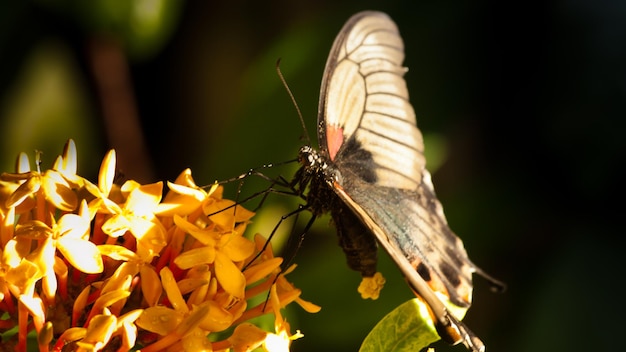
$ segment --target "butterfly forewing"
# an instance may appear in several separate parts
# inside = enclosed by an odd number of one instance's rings
[[[381,13],[365,12],[351,18],[335,41],[326,65],[325,76],[322,83],[318,120],[322,152],[336,162],[349,159],[358,164],[353,166],[372,170],[375,183],[382,186],[410,189],[416,189],[421,181],[421,177],[424,166],[423,145],[421,133],[416,127],[415,113],[408,100],[408,93],[403,76],[406,71],[401,65],[404,58],[403,43],[396,26],[387,16]],[[365,146],[371,157],[357,160],[350,155],[355,147]]]

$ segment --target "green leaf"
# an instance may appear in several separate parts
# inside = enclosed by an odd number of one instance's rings
[[[384,317],[370,332],[361,345],[360,352],[397,351],[395,352],[408,351],[414,352],[419,351],[441,338],[437,333],[431,318],[426,304],[416,298],[402,304]]]

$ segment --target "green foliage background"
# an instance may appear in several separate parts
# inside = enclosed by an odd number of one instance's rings
[[[281,57],[281,69],[296,97],[311,132],[315,131],[317,102],[324,63],[334,37],[348,16],[365,9],[385,10],[396,21],[405,40],[410,94],[423,132],[435,184],[452,228],[462,237],[473,261],[510,285],[507,294],[493,295],[484,280],[476,278],[475,302],[465,321],[486,342],[489,351],[611,351],[618,341],[625,313],[615,289],[623,275],[622,205],[625,155],[626,79],[626,7],[619,2],[582,0],[511,3],[479,0],[403,1],[230,2],[186,1],[100,1],[43,0],[1,3],[0,13],[0,166],[10,172],[18,151],[44,150],[44,164],[49,165],[68,137],[77,141],[81,174],[95,176],[104,151],[115,146],[120,157],[125,156],[127,143],[112,143],[104,128],[107,120],[92,65],[92,47],[104,41],[119,49],[128,65],[129,84],[146,147],[139,174],[125,174],[144,182],[174,178],[183,168],[191,167],[199,185],[228,178],[260,165],[293,159],[302,143],[302,131],[294,109],[275,73],[274,64]],[[304,292],[304,297],[324,307],[320,313],[310,316],[294,308],[289,319],[306,337],[294,344],[294,351],[356,350],[361,340],[385,313],[413,296],[387,257],[382,255],[381,269],[389,281],[378,302],[363,301],[357,296],[358,275],[349,271],[327,219],[321,219],[294,258],[300,267],[290,276]],[[266,236],[279,217],[295,207],[295,201],[275,196],[255,221]],[[269,175],[293,176],[295,165],[267,170]],[[248,195],[267,186],[250,180],[243,189]],[[438,344],[437,351],[460,351],[464,348]]]

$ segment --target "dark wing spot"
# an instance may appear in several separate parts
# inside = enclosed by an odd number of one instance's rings
[[[376,183],[377,179],[375,171],[376,167],[373,160],[372,154],[368,151],[362,148],[360,143],[353,137],[351,137],[342,145],[334,162],[338,165],[341,172],[345,174],[347,170],[354,174],[363,180],[368,183]]]
[[[441,272],[450,283],[453,287],[457,287],[461,285],[461,281],[459,275],[458,276],[458,271],[449,264],[445,262],[441,262],[439,265],[439,268]]]
[[[465,263],[461,257],[460,258],[457,248],[447,247],[446,250],[447,255],[456,267],[461,268],[465,265]]]
[[[430,270],[427,266],[422,263],[421,263],[417,266],[416,270],[421,277],[426,281],[431,281],[431,277]]]

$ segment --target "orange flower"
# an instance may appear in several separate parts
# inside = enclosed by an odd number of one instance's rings
[[[21,154],[18,163],[18,173],[3,173],[0,178],[5,181],[18,181],[20,185],[5,202],[5,207],[13,207],[19,205],[27,198],[32,196],[41,190],[45,199],[58,209],[66,211],[73,211],[78,203],[76,195],[72,190],[80,185],[82,179],[76,175],[76,148],[74,143],[71,139],[65,146],[63,155],[58,157],[53,168],[42,173],[38,171],[30,171],[28,158],[25,154]]]
[[[7,335],[7,342],[20,352],[30,349],[28,335],[35,330],[39,350],[109,351],[115,349],[122,352],[140,348],[144,351],[176,350],[187,351],[248,350],[249,346],[260,346],[269,351],[287,351],[291,341],[301,335],[292,335],[279,310],[294,300],[310,312],[320,310],[317,306],[300,298],[301,292],[284,278],[295,266],[283,273],[280,269],[282,258],[275,258],[271,248],[261,236],[256,236],[254,243],[243,235],[253,213],[232,201],[222,198],[223,186],[213,185],[208,191],[196,186],[189,169],[183,171],[174,183],[168,183],[169,191],[163,199],[163,182],[142,185],[130,179],[120,186],[114,184],[116,156],[114,150],[107,153],[101,165],[97,185],[76,174],[76,150],[73,141],[69,141],[51,169],[31,171],[26,154],[20,155],[16,173],[5,173],[0,176],[0,308],[6,316],[0,322],[0,329],[18,328],[14,336]],[[266,332],[245,321],[272,311],[275,317],[275,332]],[[270,302],[248,308],[248,300],[271,289]],[[207,336],[231,328],[234,332],[230,339],[212,342]]]
[[[154,213],[160,201],[162,192],[162,182],[159,182],[147,185],[140,185],[132,181],[127,181],[121,188],[122,192],[127,194],[126,200],[123,206],[113,206],[114,213],[102,226],[102,230],[111,237],[119,237],[123,235],[128,231],[136,238],[138,254],[144,258],[151,258],[157,255],[163,248],[167,244],[165,240],[165,229],[156,217]]]
[[[31,220],[17,226],[15,230],[15,238],[11,240],[17,243],[28,244],[32,240],[38,240],[39,246],[20,260],[26,265],[33,264],[38,268],[38,273],[43,276],[43,293],[48,301],[54,301],[57,286],[56,275],[67,276],[66,267],[56,262],[63,261],[55,256],[57,249],[72,266],[85,273],[100,273],[103,269],[103,262],[95,244],[89,241],[88,236],[90,225],[89,213],[86,202],[82,201],[79,214],[64,214],[57,223],[53,223],[51,227],[38,220]],[[13,255],[13,259],[17,259],[20,255]],[[28,275],[28,270],[21,274]],[[27,277],[23,279],[27,281],[31,279]]]
[[[212,301],[207,301],[190,309],[183,298],[171,271],[167,268],[163,268],[160,273],[162,285],[173,308],[159,306],[147,308],[136,323],[143,329],[154,332],[165,337],[158,342],[143,349],[144,352],[162,350],[176,343],[180,344],[184,351],[211,351],[210,342],[206,337],[210,331],[201,325],[206,321],[210,327],[215,327],[211,322],[217,321],[221,322],[220,331],[228,327],[232,321],[232,316]]]
[[[281,303],[275,285],[272,285],[270,293],[270,304],[275,315],[274,333],[267,332],[249,323],[240,324],[235,330],[232,336],[228,339],[232,345],[234,352],[249,352],[261,346],[267,351],[272,352],[288,352],[291,341],[303,337],[299,330],[292,335],[288,324],[280,312]]]
[[[205,246],[192,249],[182,254],[176,258],[174,262],[182,269],[189,269],[195,265],[208,264],[214,264],[216,277],[219,282],[226,291],[237,298],[243,298],[246,281],[238,266],[234,263],[241,262],[250,256],[254,250],[254,244],[250,241],[242,236],[241,225],[233,230],[226,233],[221,233],[213,227],[209,226],[201,228],[190,223],[178,216],[174,216],[174,223],[180,228],[191,235]]]

